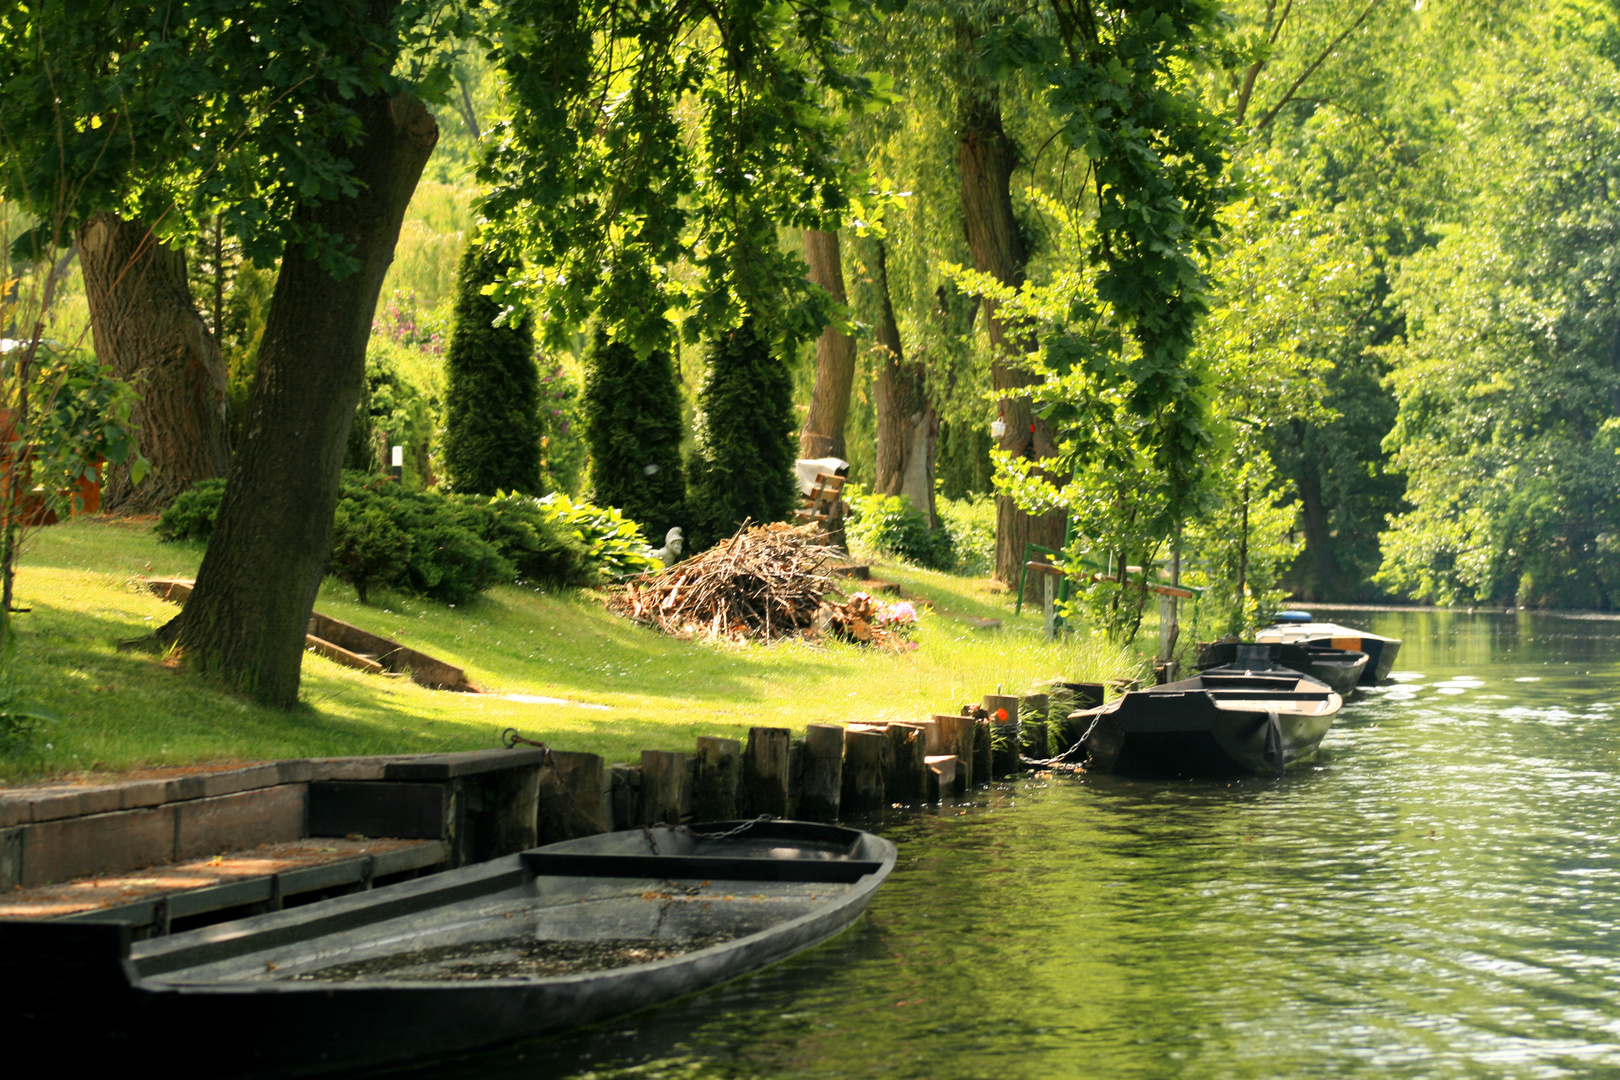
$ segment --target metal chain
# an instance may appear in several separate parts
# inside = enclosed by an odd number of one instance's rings
[[[759,824],[775,820],[770,814],[760,814],[755,818],[745,822],[738,826],[725,832],[711,833],[699,832],[685,826],[679,826],[674,830],[698,839],[713,840],[725,839],[737,835],[750,829]]]

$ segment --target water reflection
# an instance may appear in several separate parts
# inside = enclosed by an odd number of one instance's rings
[[[1620,1076],[1620,820],[1620,742],[1613,729],[1620,624],[1543,616],[1338,612],[1332,618],[1404,640],[1397,681],[1348,706],[1316,765],[1278,780],[1143,782],[1100,776],[1077,782],[1023,782],[984,793],[973,807],[889,819],[879,827],[901,847],[900,866],[858,928],[822,948],[722,988],[565,1038],[537,1041],[425,1070],[439,1076],[617,1078],[1022,1077],[1503,1077]]]

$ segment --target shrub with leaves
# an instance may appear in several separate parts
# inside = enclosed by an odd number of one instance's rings
[[[940,527],[949,535],[955,561],[952,571],[966,576],[987,577],[993,570],[996,532],[996,506],[994,495],[970,493],[959,499],[937,498],[936,505]]]
[[[671,526],[689,526],[685,508],[686,490],[680,451],[683,432],[680,388],[668,353],[659,349],[641,357],[630,343],[609,340],[605,331],[599,331],[586,367],[583,400],[584,436],[590,448],[590,483],[593,500],[616,508],[646,527],[651,536],[661,539]]]
[[[851,486],[844,490],[852,512],[846,520],[846,531],[852,546],[868,552],[896,557],[933,569],[951,569],[955,560],[951,534],[944,529],[930,530],[922,512],[905,495],[866,494]]]
[[[587,560],[604,576],[616,577],[661,569],[662,563],[652,555],[638,524],[626,518],[617,509],[600,507],[587,502],[573,500],[560,492],[534,501],[557,523],[568,529],[585,547]]]
[[[225,479],[211,479],[200,482],[179,496],[161,515],[155,529],[158,540],[168,542],[194,540],[206,542],[211,534],[225,488]]]
[[[356,587],[360,603],[368,603],[368,591],[372,584],[389,584],[399,581],[408,567],[413,541],[397,524],[385,508],[375,504],[367,505],[355,499],[345,499],[337,506],[334,523],[334,541],[327,572]]]
[[[404,446],[404,483],[415,490],[426,486],[431,471],[430,458],[438,424],[438,401],[435,389],[422,383],[417,376],[419,351],[374,337],[368,345],[362,396],[352,423],[344,467],[377,476],[388,474],[391,446]]]
[[[463,506],[462,521],[479,536],[496,547],[505,559],[512,563],[521,579],[531,582],[563,586],[586,586],[598,583],[599,577],[587,544],[551,507],[531,497],[499,492],[496,496],[460,496],[457,501]]]

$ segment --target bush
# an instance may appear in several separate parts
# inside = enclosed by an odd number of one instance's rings
[[[994,495],[969,494],[960,499],[936,498],[936,509],[942,529],[949,535],[954,553],[953,572],[971,577],[988,577],[993,570],[996,538],[996,503]]]
[[[632,520],[642,523],[659,542],[673,525],[689,526],[685,505],[686,491],[680,451],[683,432],[679,386],[668,352],[657,350],[642,358],[630,344],[611,340],[599,330],[586,368],[583,399],[584,435],[590,449],[590,479],[592,498],[599,504],[617,507]]]
[[[225,479],[211,479],[200,482],[177,498],[160,516],[155,532],[159,540],[167,542],[190,540],[206,541],[210,536],[223,496],[225,485]]]
[[[638,524],[626,518],[617,509],[600,507],[587,502],[571,500],[561,492],[534,501],[557,524],[565,528],[585,546],[586,557],[600,575],[614,577],[660,569],[663,563],[652,556]]]
[[[535,359],[532,324],[527,311],[504,308],[482,288],[508,278],[516,267],[474,238],[469,241],[461,266],[459,290],[455,306],[455,325],[446,359],[449,381],[445,444],[445,467],[457,492],[491,495],[501,490],[535,494],[540,489],[540,458],[539,377]]]
[[[713,343],[700,393],[695,451],[688,471],[691,489],[691,550],[698,551],[733,533],[746,518],[758,524],[788,519],[801,498],[793,466],[797,451],[790,371],[769,340],[757,334],[751,319]]]
[[[437,393],[418,378],[421,352],[374,336],[367,347],[365,379],[350,434],[344,467],[351,470],[380,476],[388,474],[391,445],[404,446],[404,483],[415,490],[427,486],[431,472],[431,453],[438,423]]]
[[[458,497],[464,508],[463,522],[483,539],[490,543],[514,566],[519,577],[532,582],[563,586],[587,586],[599,582],[599,574],[586,542],[550,507],[531,497],[503,493],[492,497],[466,496]]]
[[[328,567],[329,573],[354,586],[361,603],[367,603],[370,584],[386,584],[398,581],[407,569],[412,548],[411,538],[395,523],[391,515],[380,505],[365,505],[354,500],[343,500],[337,506],[334,523],[334,543]]]
[[[851,508],[851,514],[846,520],[846,532],[852,546],[870,552],[892,556],[932,569],[949,570],[955,563],[951,534],[944,529],[930,530],[923,512],[905,495],[864,494],[854,487],[845,487],[845,497]]]

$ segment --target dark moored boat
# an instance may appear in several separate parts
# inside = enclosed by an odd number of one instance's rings
[[[1342,703],[1341,697],[1320,681],[1285,668],[1249,669],[1230,667],[1209,669],[1195,677],[1125,694],[1102,707],[1073,713],[1070,718],[1090,725],[1083,739],[1093,767],[1128,774],[1203,776],[1248,773],[1280,774],[1285,767],[1313,755]]]
[[[1307,611],[1285,611],[1277,613],[1275,625],[1261,630],[1256,635],[1255,642],[1266,644],[1296,644],[1311,648],[1329,648],[1364,652],[1370,657],[1359,681],[1361,685],[1376,685],[1389,676],[1403,641],[1330,623],[1315,622]]]
[[[200,1063],[210,1076],[302,1075],[413,1061],[589,1023],[683,995],[758,969],[835,935],[855,920],[895,864],[895,847],[884,839],[851,829],[796,822],[760,822],[726,838],[736,822],[679,829],[634,830],[579,839],[385,888],[131,944],[127,927],[83,922],[0,923],[0,968],[6,988],[0,1026],[13,1053],[32,1044],[42,1055],[68,1054],[84,1068],[134,1060],[164,1046]]]
[[[1199,655],[1199,668],[1206,669],[1215,667],[1264,668],[1282,667],[1308,675],[1323,682],[1344,698],[1353,692],[1369,662],[1368,654],[1362,652],[1324,647],[1289,644],[1242,644],[1234,642],[1215,642],[1201,645]]]

